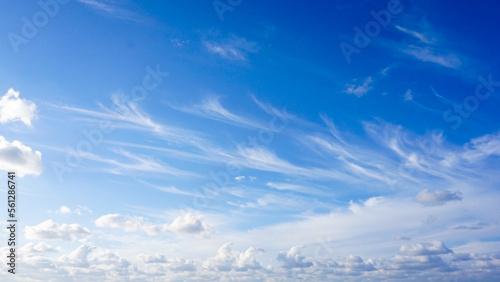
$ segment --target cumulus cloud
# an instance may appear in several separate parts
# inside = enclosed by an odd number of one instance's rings
[[[0,123],[14,122],[19,121],[23,122],[27,126],[32,126],[31,121],[36,118],[37,114],[37,110],[36,105],[32,102],[24,99],[20,99],[19,96],[20,92],[16,91],[11,87],[4,96],[0,100]]]
[[[88,260],[88,256],[95,248],[95,247],[88,245],[82,245],[77,248],[77,249],[70,253],[61,257],[60,258],[59,260],[61,264],[74,266],[77,267],[88,267],[90,266],[90,262]]]
[[[376,269],[373,261],[371,260],[364,261],[361,257],[352,255],[351,255],[340,262],[331,261],[323,262],[318,262],[318,268],[323,269],[330,269],[334,271],[335,275],[346,276],[344,275],[356,276],[360,275],[364,272],[368,272],[375,271]]]
[[[384,264],[383,268],[387,270],[398,270],[406,272],[427,270],[432,269],[437,269],[446,272],[451,269],[447,263],[439,256],[402,256],[398,255],[393,258]]]
[[[158,254],[150,255],[142,254],[137,257],[140,259],[140,260],[146,263],[166,263],[167,261],[166,257],[163,255]]]
[[[50,252],[56,252],[60,251],[60,247],[56,248],[53,247],[43,242],[41,242],[35,245],[32,241],[23,246],[20,250],[21,253],[30,254],[44,254]]]
[[[59,265],[72,267],[67,269],[74,275],[80,271],[84,272],[86,274],[93,273],[94,275],[101,276],[105,274],[113,274],[114,276],[121,275],[119,276],[128,275],[128,268],[131,264],[125,259],[108,250],[97,248],[91,245],[83,244],[69,254],[61,256],[57,260]],[[71,269],[74,267],[82,269]]]
[[[344,89],[343,92],[348,94],[352,94],[358,97],[361,97],[373,88],[371,85],[373,81],[372,77],[367,77],[363,82],[362,84],[346,84]],[[353,81],[355,82],[358,80],[356,79]]]
[[[41,159],[41,152],[33,150],[29,147],[16,140],[11,143],[6,140],[3,136],[0,136],[0,170],[9,171],[15,171],[17,176],[22,177],[26,175],[39,175],[43,172],[43,167]]]
[[[195,261],[193,260],[178,258],[174,258],[176,259],[168,260],[166,265],[169,270],[177,272],[187,271],[192,272],[190,271],[195,271],[197,270]]]
[[[262,267],[259,262],[256,262],[255,255],[263,252],[263,250],[258,248],[250,247],[244,252],[232,251],[230,246],[234,243],[228,242],[223,245],[219,248],[215,257],[209,258],[203,262],[203,267],[208,270],[221,271],[229,271],[233,270],[240,271],[247,271],[251,269],[255,270],[257,269],[261,269]]]
[[[450,201],[462,201],[462,193],[458,191],[453,192],[446,190],[437,190],[433,192],[429,192],[428,189],[423,189],[415,196],[415,200],[421,204],[427,206],[431,206],[442,205]]]
[[[90,236],[91,232],[86,228],[78,224],[63,224],[61,225],[52,221],[53,220],[47,220],[35,226],[27,226],[25,229],[25,234],[27,239],[46,240],[46,239],[53,240],[60,239],[66,241],[73,241],[80,238],[85,238]]]
[[[305,261],[305,257],[301,256],[301,250],[303,247],[302,245],[298,245],[291,248],[286,252],[280,252],[277,257],[278,261],[282,262],[282,267],[287,269],[296,268],[307,268],[313,266],[312,262],[309,262]]]
[[[176,233],[182,233],[206,235],[210,234],[210,228],[207,223],[204,222],[204,217],[201,215],[195,215],[191,213],[186,213],[185,215],[175,218],[172,224],[156,224],[150,223],[145,217],[131,216],[126,216],[118,214],[110,214],[102,216],[95,221],[96,226],[102,227],[123,229],[127,232],[134,232],[141,231],[146,233],[151,236],[155,236],[166,231],[170,231]]]
[[[168,226],[168,230],[178,233],[202,234],[206,234],[210,232],[210,228],[207,223],[203,222],[204,217],[201,215],[195,215],[191,213],[187,213],[183,216],[180,216],[174,219],[174,221]]]
[[[102,227],[115,228],[119,228],[124,230],[127,232],[143,231],[144,232],[151,236],[157,235],[161,232],[162,228],[161,226],[152,224],[142,217],[132,216],[124,216],[117,214],[110,214],[102,216],[95,221],[96,226]]]
[[[400,251],[402,253],[409,256],[421,256],[436,255],[452,253],[452,251],[445,246],[443,242],[435,240],[427,243],[422,243],[416,244],[412,246],[407,246],[405,245],[401,246]]]
[[[67,214],[71,213],[71,209],[69,207],[65,206],[61,206],[56,212],[57,213],[63,214]]]
[[[140,260],[148,264],[160,264],[164,265],[167,269],[175,272],[190,271],[196,271],[196,264],[194,260],[184,259],[183,258],[167,259],[164,255],[156,254],[150,255],[142,254],[138,256]]]

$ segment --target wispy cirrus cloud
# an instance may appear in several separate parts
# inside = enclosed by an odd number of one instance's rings
[[[343,92],[348,94],[352,94],[358,97],[361,97],[373,89],[372,85],[373,81],[372,77],[367,77],[360,83],[358,83],[358,79],[353,79],[353,83],[349,83],[345,85]]]
[[[105,121],[111,123],[111,128],[120,128],[128,130],[145,131],[158,136],[172,142],[180,144],[189,144],[199,148],[204,141],[196,132],[182,128],[175,127],[159,123],[155,121],[146,113],[140,110],[138,104],[133,102],[125,102],[120,99],[119,95],[111,95],[112,104],[113,103],[111,107],[107,107],[100,103],[97,104],[101,109],[101,111],[90,110],[76,107],[51,105],[58,109],[79,114],[83,116],[90,117],[92,122]]]
[[[246,61],[249,53],[257,53],[259,50],[257,43],[249,41],[247,39],[239,37],[233,35],[232,37],[218,41],[210,40],[203,40],[203,44],[208,52],[218,55],[224,59],[238,61]]]
[[[76,1],[87,6],[93,9],[98,12],[103,13],[104,15],[120,19],[129,20],[139,22],[143,22],[151,20],[147,17],[143,15],[138,14],[128,9],[119,6],[119,2],[111,0],[78,0]]]
[[[235,114],[226,109],[220,102],[221,96],[210,96],[204,100],[199,104],[193,106],[183,107],[171,106],[175,109],[187,113],[205,118],[211,119],[235,125],[254,128],[260,128],[264,126],[259,123],[248,118],[243,117]]]
[[[460,59],[457,55],[452,53],[448,54],[443,54],[437,53],[435,49],[430,47],[422,47],[411,45],[402,51],[423,62],[430,62],[438,64],[445,67],[454,68],[458,68],[462,65],[462,61]]]

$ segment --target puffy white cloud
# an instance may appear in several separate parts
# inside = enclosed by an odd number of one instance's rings
[[[95,224],[100,227],[115,228],[119,228],[124,230],[127,232],[132,232],[141,231],[146,233],[151,236],[155,236],[166,231],[174,232],[179,234],[184,233],[206,235],[210,234],[210,227],[203,220],[203,215],[195,215],[191,213],[186,213],[185,215],[175,218],[172,224],[151,224],[146,218],[135,216],[125,216],[118,214],[112,214],[104,215],[95,220]]]
[[[210,228],[207,223],[203,222],[204,217],[201,215],[195,215],[191,213],[187,213],[183,216],[180,216],[174,219],[174,221],[168,226],[168,230],[172,231],[176,233],[181,233],[202,234],[207,234],[210,232]]]
[[[114,278],[110,280],[120,280],[118,276],[127,276],[131,273],[128,268],[131,264],[125,259],[115,254],[109,250],[98,248],[87,244],[83,244],[69,254],[61,256],[57,260],[58,264],[62,266],[69,271],[70,276],[73,275],[100,276],[101,277],[107,275],[109,280],[111,276]]]
[[[451,270],[450,266],[439,256],[430,255],[418,256],[406,256],[396,255],[395,257],[389,260],[383,264],[383,269],[390,270],[398,270],[406,272],[409,272],[417,270],[419,271],[423,270],[436,269],[439,271],[446,272]]]
[[[338,262],[332,261],[322,262],[318,262],[318,268],[325,270],[326,269],[331,269],[335,275],[342,276],[350,275],[351,276],[356,276],[360,275],[364,272],[368,272],[375,271],[376,269],[373,261],[371,260],[364,261],[361,257],[352,255],[350,255],[343,260],[345,261]]]
[[[255,270],[263,268],[257,260],[256,262],[255,255],[264,251],[258,248],[250,247],[244,252],[232,251],[231,248],[232,243],[228,242],[223,245],[219,248],[215,257],[209,258],[203,262],[203,267],[208,270],[221,271],[229,271],[233,270],[240,271],[247,271],[251,269]]]
[[[296,268],[307,268],[313,266],[312,262],[309,262],[305,261],[305,257],[301,256],[301,250],[304,246],[298,245],[291,248],[286,252],[280,252],[277,257],[277,260],[282,262],[282,267],[287,269]]]
[[[71,213],[71,209],[69,207],[65,206],[61,206],[56,212],[57,213],[63,214],[67,214]]]
[[[462,193],[458,191],[453,192],[446,190],[437,190],[433,192],[429,192],[428,189],[423,189],[415,196],[415,200],[421,204],[427,206],[431,206],[442,205],[450,201],[462,201]]]
[[[50,252],[57,252],[61,250],[60,247],[56,248],[53,247],[43,242],[39,242],[36,246],[33,242],[29,242],[19,250],[23,253],[36,254],[42,254]]]
[[[77,249],[70,253],[59,258],[59,263],[63,264],[64,265],[68,265],[78,267],[88,267],[90,266],[90,262],[88,260],[88,256],[95,248],[95,247],[88,245],[82,245],[77,248]]]
[[[32,102],[24,99],[20,99],[19,96],[20,93],[12,88],[10,88],[4,96],[0,100],[0,123],[3,123],[19,121],[23,122],[26,126],[32,126],[31,121],[36,118],[37,114],[37,110],[36,105]]]
[[[150,255],[142,254],[138,256],[140,260],[148,264],[161,264],[165,266],[169,270],[177,272],[188,271],[196,271],[196,264],[194,260],[184,259],[182,258],[168,259],[163,255],[158,254]],[[157,268],[152,270],[162,270]]]
[[[90,236],[91,232],[86,228],[78,224],[63,224],[61,225],[52,221],[53,220],[47,220],[35,226],[26,226],[25,231],[26,238],[31,239],[42,240],[46,239],[53,240],[60,239],[66,241],[71,241],[75,240],[79,238],[85,238]]]
[[[189,272],[197,270],[195,261],[193,260],[178,258],[174,258],[176,259],[168,260],[167,264],[167,268],[172,271],[178,272],[189,271]]]
[[[117,228],[123,229],[127,232],[131,232],[140,231],[146,232],[149,236],[157,235],[161,232],[162,228],[161,226],[152,224],[142,217],[132,216],[124,216],[117,214],[107,214],[109,215],[104,215],[99,218],[95,220],[95,224],[100,227]]]
[[[400,252],[406,255],[413,256],[420,256],[435,255],[452,253],[452,251],[445,246],[443,242],[435,240],[427,243],[422,243],[416,244],[412,246],[408,246],[404,245],[400,247]]]
[[[140,260],[146,263],[166,263],[167,261],[166,257],[163,255],[158,254],[150,255],[142,254],[137,257],[140,259]]]
[[[33,150],[29,147],[16,140],[11,143],[6,140],[3,136],[0,136],[0,170],[9,171],[15,171],[17,176],[22,177],[26,175],[40,175],[43,170],[43,167],[41,159],[41,152]]]

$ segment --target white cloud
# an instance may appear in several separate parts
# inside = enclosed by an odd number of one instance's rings
[[[71,209],[69,207],[65,206],[61,206],[56,212],[56,213],[65,214],[69,214],[71,213]]]
[[[140,260],[146,263],[166,263],[167,261],[166,257],[163,255],[158,254],[150,255],[142,254],[137,257],[140,259]]]
[[[168,260],[166,265],[169,270],[176,272],[183,272],[185,271],[190,272],[195,271],[197,270],[195,261],[193,260],[179,258],[175,258],[175,259]]]
[[[146,233],[151,236],[157,235],[162,231],[163,227],[159,225],[155,225],[149,222],[145,218],[136,216],[124,216],[117,214],[110,214],[102,216],[95,221],[96,226],[102,227],[113,228],[119,228],[124,230],[127,232],[132,232],[141,231]]]
[[[0,100],[0,123],[3,123],[19,121],[23,122],[27,126],[32,126],[31,121],[37,117],[37,109],[36,105],[32,102],[24,99],[20,99],[19,96],[20,93],[12,88],[10,88],[4,96]]]
[[[433,192],[429,192],[428,189],[423,189],[415,196],[415,200],[423,205],[427,206],[431,206],[442,205],[450,201],[462,201],[462,193],[458,191],[453,192],[446,190],[437,190]]]
[[[396,25],[394,26],[399,30],[416,38],[420,40],[422,42],[427,44],[432,42],[429,40],[425,34],[412,30]]]
[[[202,235],[210,233],[210,228],[207,223],[204,222],[204,217],[201,215],[195,215],[191,213],[187,213],[183,216],[180,216],[174,219],[174,221],[168,226],[168,230],[178,233],[203,234]]]
[[[305,261],[305,257],[301,255],[301,250],[304,246],[298,245],[291,248],[286,252],[280,252],[277,257],[278,261],[282,262],[282,267],[287,269],[296,268],[307,268],[312,266],[314,264],[311,262]]]
[[[348,94],[352,94],[358,97],[360,97],[367,93],[373,88],[371,85],[373,81],[372,77],[367,77],[363,82],[362,84],[346,84],[344,89],[343,92]],[[355,78],[354,82],[358,81]]]
[[[256,262],[255,255],[263,252],[263,250],[257,248],[251,247],[244,252],[232,251],[231,248],[232,243],[226,243],[219,248],[215,257],[209,258],[203,262],[203,267],[208,270],[221,271],[229,271],[233,270],[240,271],[247,271],[251,269],[255,270],[257,269],[261,269],[262,267],[259,262]]]
[[[426,62],[430,62],[438,64],[445,67],[454,68],[458,68],[462,65],[462,61],[454,54],[450,54],[446,55],[436,54],[432,48],[428,47],[420,47],[411,45],[408,49],[402,51],[406,53],[421,61]]]
[[[16,172],[16,175],[22,177],[26,175],[39,175],[43,172],[43,167],[41,159],[41,153],[38,151],[36,151],[29,147],[16,140],[11,143],[6,140],[3,136],[0,136],[0,169],[6,171],[12,171]]]
[[[246,127],[257,128],[263,128],[264,126],[247,118],[237,115],[231,112],[225,108],[220,102],[220,96],[212,96],[207,98],[201,103],[192,107],[179,107],[171,106],[175,109],[187,113],[210,119],[216,120],[230,124]]]
[[[405,94],[404,96],[404,100],[406,101],[413,100],[413,96],[412,91],[411,89],[408,89]]]
[[[66,106],[53,106],[59,109],[73,112],[96,119],[90,121],[94,122],[109,121],[111,128],[119,128],[132,130],[145,131],[159,136],[171,142],[196,145],[203,141],[194,132],[181,128],[168,126],[154,121],[145,113],[140,110],[138,104],[130,100],[130,97],[118,94],[114,94],[110,97],[113,103],[111,107],[106,107],[100,103],[98,104],[102,111],[95,111],[72,107]]]
[[[78,205],[76,209],[73,212],[78,215],[82,215],[82,211],[88,212],[89,213],[93,213],[93,211],[89,208],[85,206]]]
[[[60,225],[56,223],[51,220],[47,220],[35,226],[26,226],[25,231],[26,238],[30,239],[43,240],[47,239],[52,240],[60,239],[66,241],[73,241],[80,238],[86,238],[90,236],[91,232],[86,228],[78,224],[64,224]]]
[[[217,54],[225,59],[243,61],[247,60],[248,53],[258,53],[259,48],[255,42],[250,42],[243,38],[233,36],[232,38],[226,39],[221,42],[209,41],[204,41],[203,43],[204,45],[210,53]]]
[[[409,256],[419,256],[438,255],[452,253],[452,251],[445,246],[443,242],[435,240],[427,243],[421,243],[410,246],[405,245],[401,246],[400,251],[402,253]]]
[[[59,247],[55,248],[43,242],[39,242],[36,246],[33,242],[29,242],[19,250],[23,253],[36,254],[44,254],[50,252],[58,252],[62,249]]]
[[[139,231],[144,232],[151,236],[155,236],[167,231],[182,234],[198,234],[206,237],[210,232],[210,228],[207,223],[204,222],[204,217],[201,215],[195,215],[191,213],[186,213],[185,215],[175,218],[171,224],[154,224],[149,222],[146,218],[137,216],[126,216],[118,214],[110,214],[102,216],[95,221],[96,226],[110,228],[117,228],[122,229],[127,232],[135,232]]]

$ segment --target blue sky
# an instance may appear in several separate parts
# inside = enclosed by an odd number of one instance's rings
[[[327,281],[400,279],[472,281],[500,279],[500,229],[498,221],[500,134],[499,117],[500,65],[497,11],[499,7],[495,0],[476,3],[461,1],[320,1],[314,4],[285,1],[173,1],[169,2],[92,0],[12,1],[0,13],[0,78],[0,178],[6,180],[7,171],[16,171],[19,189],[19,280],[87,281],[94,278],[124,281],[205,280],[296,280]]]

